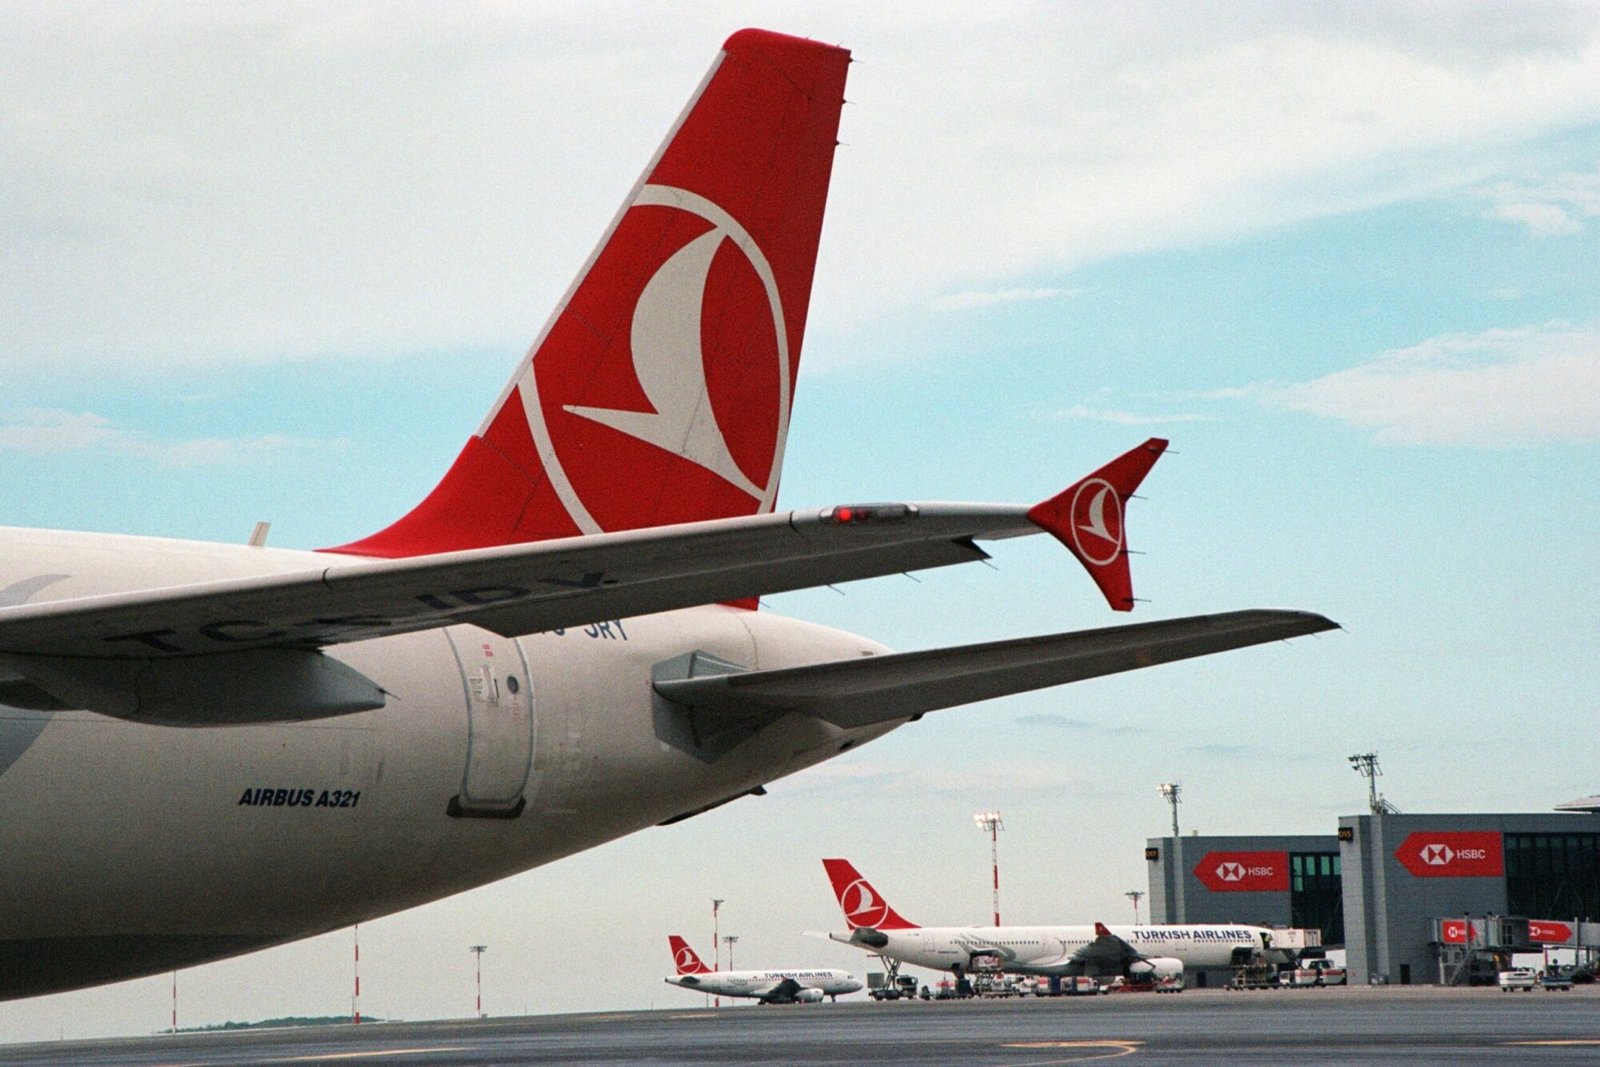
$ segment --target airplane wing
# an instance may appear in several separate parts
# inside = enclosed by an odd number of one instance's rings
[[[989,558],[974,542],[1041,533],[1022,505],[878,504],[736,518],[376,562],[329,556],[327,565],[308,571],[0,608],[0,655],[146,660],[274,648],[309,649],[467,622],[509,636]]]
[[[760,991],[759,998],[761,1004],[780,1004],[795,1003],[802,988],[795,979],[787,977],[765,989]]]
[[[1111,970],[1119,974],[1124,973],[1129,965],[1147,958],[1124,939],[1112,934],[1104,924],[1096,922],[1096,939],[1078,948],[1070,957],[1072,963],[1101,974]]]
[[[1050,532],[1081,561],[1116,611],[1132,608],[1122,509],[1168,443],[1153,437],[1051,498],[1036,505],[868,504],[740,517],[385,560],[327,554],[328,565],[306,571],[0,608],[0,658],[7,654],[95,660],[148,660],[276,648],[305,650],[465,622],[511,636],[988,558],[973,542]]]
[[[824,663],[793,668],[657,680],[654,687],[663,698],[700,714],[732,716],[800,711],[846,728],[893,721],[947,707],[1337,628],[1334,622],[1314,613],[1276,610],[1248,610],[1036,637]]]

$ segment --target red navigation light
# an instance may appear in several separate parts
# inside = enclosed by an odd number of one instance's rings
[[[845,524],[852,522],[855,517],[854,509],[846,506],[835,508],[834,517],[837,522]]]

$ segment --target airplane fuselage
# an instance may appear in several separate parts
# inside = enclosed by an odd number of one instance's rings
[[[1010,974],[1057,976],[1091,973],[1071,957],[1097,939],[1094,925],[1068,926],[934,927],[873,931],[885,939],[882,946],[836,935],[836,939],[903,963],[945,971],[958,964],[964,970],[989,964]],[[1235,950],[1261,948],[1263,934],[1271,936],[1272,931],[1256,926],[1190,924],[1186,925],[1112,926],[1108,929],[1146,957],[1178,959],[1185,968],[1222,968],[1232,963]]]
[[[801,969],[797,970],[768,970],[722,971],[682,975],[666,978],[665,982],[690,990],[717,996],[765,998],[786,981],[793,981],[801,990],[814,990],[821,995],[834,996],[860,991],[863,984],[846,971],[834,969]]]
[[[871,640],[766,613],[714,605],[514,638],[465,625],[334,646],[326,653],[380,683],[388,699],[379,710],[288,724],[203,728],[150,725],[89,712],[0,707],[0,998],[24,996],[157,972],[317,934],[465,890],[728,800],[886,732],[896,724],[846,731],[808,715],[788,714],[710,759],[685,740],[688,729],[651,692],[652,674],[665,662],[697,651],[743,668],[782,667],[882,652]],[[0,600],[30,603],[327,567],[326,554],[106,535],[0,529]]]

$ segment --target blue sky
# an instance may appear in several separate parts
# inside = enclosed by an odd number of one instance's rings
[[[337,544],[387,523],[428,490],[477,422],[728,31],[752,23],[842,42],[856,53],[779,506],[875,499],[1038,500],[1152,434],[1174,440],[1129,516],[1144,618],[1274,605],[1324,611],[1346,632],[945,712],[739,804],[363,928],[365,1010],[419,1019],[470,1011],[471,944],[485,942],[485,1007],[491,1012],[683,1005],[694,999],[664,986],[666,933],[683,932],[705,953],[712,895],[745,963],[866,967],[860,955],[798,935],[839,925],[817,857],[847,854],[915,921],[976,922],[988,913],[988,847],[970,812],[1001,809],[1002,914],[1011,922],[1129,918],[1125,890],[1145,888],[1143,839],[1168,825],[1156,782],[1182,779],[1186,831],[1324,833],[1365,801],[1345,756],[1377,748],[1387,795],[1406,812],[1537,810],[1595,790],[1600,487],[1600,9],[1587,5],[1387,5],[1383,11],[1293,4],[935,7],[713,4],[696,14],[643,6],[595,27],[579,6],[504,7],[476,21],[421,7],[128,8],[13,6],[0,19],[0,418],[4,523],[238,541],[267,518],[279,546]],[[771,606],[911,649],[1115,622],[1067,554],[1036,539],[997,547],[995,565],[788,595]],[[346,1010],[347,933],[183,973],[187,1022]],[[166,1019],[166,978],[0,1006],[0,1036],[153,1031]],[[586,974],[551,980],[551,960],[577,960]]]

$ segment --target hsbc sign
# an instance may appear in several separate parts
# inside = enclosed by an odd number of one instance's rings
[[[1288,853],[1278,851],[1252,851],[1248,852],[1208,852],[1193,869],[1194,874],[1211,892],[1280,892],[1289,890]]]
[[[1395,852],[1395,857],[1415,877],[1489,877],[1504,875],[1504,865],[1501,833],[1495,832],[1471,831],[1440,832],[1435,831],[1421,831],[1410,834]]]

